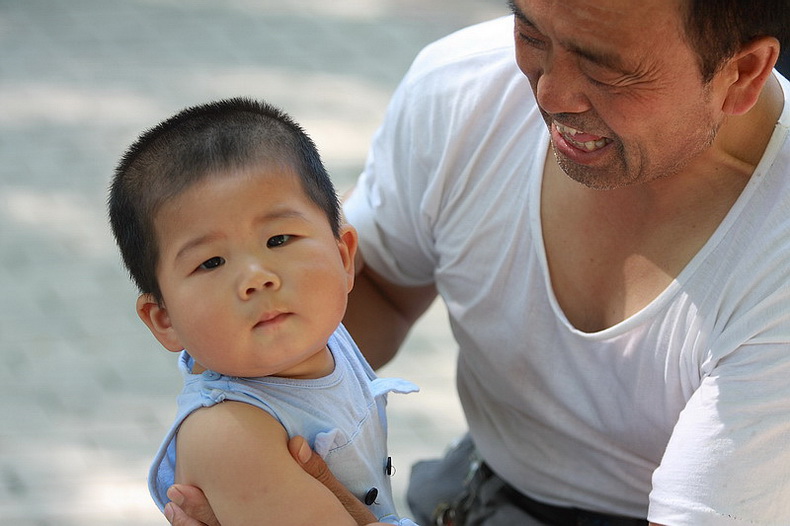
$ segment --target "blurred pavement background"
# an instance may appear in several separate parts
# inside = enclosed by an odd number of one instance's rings
[[[122,269],[106,223],[105,203],[108,180],[121,152],[141,131],[186,106],[231,96],[246,95],[264,99],[289,111],[315,139],[340,191],[350,188],[362,166],[369,141],[380,121],[390,95],[417,51],[425,44],[463,26],[507,13],[504,0],[0,0],[0,387],[0,524],[17,526],[166,525],[148,495],[145,482],[148,464],[172,418],[180,382],[174,355],[161,349],[134,314],[135,291]],[[465,428],[453,383],[455,351],[441,306],[437,304],[411,335],[406,349],[379,374],[405,377],[422,385],[421,394],[390,397],[391,449],[397,471],[392,484],[401,500],[412,461],[437,455]]]

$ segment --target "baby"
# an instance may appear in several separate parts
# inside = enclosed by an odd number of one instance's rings
[[[396,517],[391,493],[386,438],[385,396],[390,391],[410,393],[418,389],[404,380],[377,378],[341,323],[354,278],[357,231],[342,221],[337,196],[313,142],[289,116],[267,104],[247,99],[230,99],[186,109],[143,134],[126,152],[116,170],[109,197],[110,222],[125,263],[140,292],[136,312],[165,349],[180,353],[179,366],[185,380],[176,419],[151,468],[148,487],[161,510],[167,502],[166,489],[175,482],[201,487],[222,526],[258,524],[289,525],[321,524],[334,525],[356,524],[332,493],[300,468],[287,449],[288,438],[301,434],[326,461],[334,474],[385,524],[414,525],[410,520]]]

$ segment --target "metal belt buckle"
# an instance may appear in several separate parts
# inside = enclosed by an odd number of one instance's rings
[[[435,526],[455,526],[455,509],[448,503],[440,503],[433,513],[432,519]]]

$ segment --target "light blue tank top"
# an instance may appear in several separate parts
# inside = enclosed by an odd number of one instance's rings
[[[303,380],[274,377],[245,378],[224,376],[213,371],[191,374],[193,360],[185,350],[180,354],[179,367],[184,378],[184,388],[178,398],[178,412],[174,423],[160,447],[149,472],[149,490],[160,510],[168,501],[166,491],[174,482],[176,459],[176,431],[188,415],[202,407],[209,407],[227,400],[247,403],[265,410],[281,423],[290,437],[298,435],[305,437],[316,452],[324,458],[334,475],[362,502],[376,500],[368,506],[380,521],[406,526],[413,523],[407,519],[399,521],[395,514],[388,471],[386,404],[386,394],[390,392],[407,393],[419,390],[413,383],[395,378],[378,378],[363,357],[345,328],[341,325],[329,339],[328,346],[335,360],[335,370],[324,378]]]

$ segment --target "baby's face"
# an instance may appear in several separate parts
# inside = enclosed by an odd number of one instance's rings
[[[335,237],[324,212],[305,195],[298,177],[289,168],[249,169],[207,178],[164,205],[155,218],[160,257],[157,274],[175,345],[187,350],[202,367],[233,376],[265,376],[308,377],[326,374],[321,368],[328,356],[327,341],[342,319],[353,280],[353,257],[356,246],[356,232],[346,226],[339,239]]]

